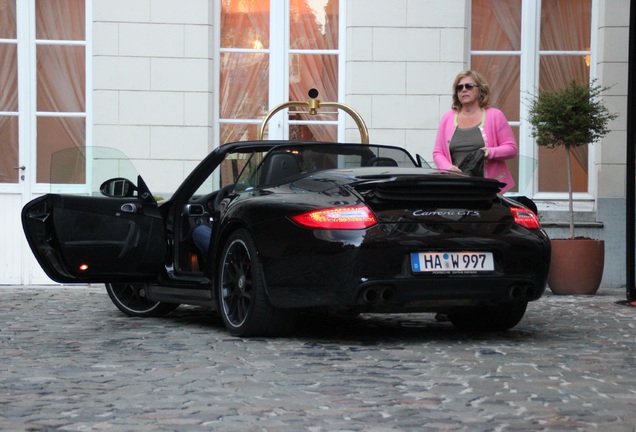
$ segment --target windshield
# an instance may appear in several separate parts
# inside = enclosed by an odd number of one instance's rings
[[[329,169],[345,169],[365,167],[408,167],[412,168],[417,165],[408,152],[401,148],[384,146],[357,144],[333,144],[318,143],[309,145],[285,145],[276,147],[266,154],[262,161],[255,160],[245,168],[237,180],[235,190],[239,191],[246,190],[259,186],[271,185],[282,182],[294,176]]]

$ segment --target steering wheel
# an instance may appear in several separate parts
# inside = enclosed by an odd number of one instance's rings
[[[222,200],[229,195],[229,192],[234,188],[234,184],[229,184],[220,189],[217,193],[213,201],[213,209],[214,211],[218,211]]]

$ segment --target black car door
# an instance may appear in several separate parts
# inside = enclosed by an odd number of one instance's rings
[[[163,271],[174,272],[175,246],[184,240],[189,231],[175,231],[175,223],[178,219],[177,211],[187,204],[197,191],[210,189],[203,185],[225,160],[228,165],[228,182],[234,182],[239,170],[251,171],[249,160],[259,161],[252,154],[263,154],[272,148],[285,142],[268,141],[228,143],[214,150],[196,167],[179,187],[168,202],[159,208],[147,186],[139,176],[137,186],[121,177],[106,180],[99,189],[104,197],[54,194],[49,194],[29,202],[22,210],[22,223],[27,240],[40,265],[51,279],[60,282],[112,282],[155,281]],[[122,159],[109,156],[107,160],[115,160],[119,166]],[[168,254],[168,241],[173,250]]]
[[[50,278],[59,282],[106,282],[156,279],[164,262],[166,246],[163,219],[156,203],[152,197],[103,197],[49,194],[32,201],[25,206],[22,212],[23,227],[29,244],[39,263]]]

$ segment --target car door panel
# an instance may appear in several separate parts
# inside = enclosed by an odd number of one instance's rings
[[[37,258],[49,277],[59,282],[102,282],[124,280],[155,280],[161,269],[165,253],[165,238],[163,221],[156,203],[144,202],[137,198],[108,198],[50,194],[30,202],[23,210],[22,219],[27,238]]]

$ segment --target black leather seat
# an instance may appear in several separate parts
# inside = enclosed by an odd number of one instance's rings
[[[399,165],[398,164],[394,159],[386,157],[372,157],[367,161],[366,166],[384,166],[396,167]]]
[[[264,186],[276,184],[280,183],[284,180],[300,173],[300,168],[295,154],[284,152],[270,155],[263,165],[261,173],[260,182]]]

